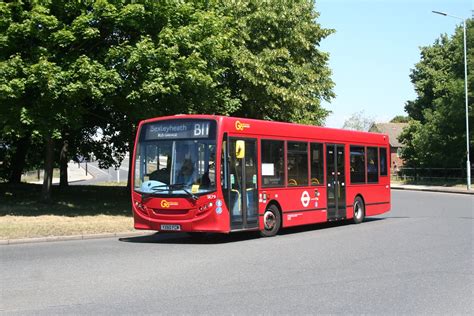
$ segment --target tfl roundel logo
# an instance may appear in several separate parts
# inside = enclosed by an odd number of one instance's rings
[[[310,201],[310,196],[308,192],[309,191],[304,191],[301,196],[301,202],[303,206],[303,207],[307,207],[309,205]]]

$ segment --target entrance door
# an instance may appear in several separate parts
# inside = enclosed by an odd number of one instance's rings
[[[258,201],[257,178],[257,148],[255,139],[230,138],[229,145],[229,149],[230,159],[229,163],[230,187],[230,197],[231,225],[231,229],[242,229],[258,227]]]
[[[346,217],[346,197],[345,170],[344,145],[326,144],[327,170],[327,212],[328,220],[342,219]]]

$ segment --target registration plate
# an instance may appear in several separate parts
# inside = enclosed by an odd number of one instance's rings
[[[161,226],[161,230],[172,231],[179,231],[181,230],[181,226],[179,225],[163,224]]]

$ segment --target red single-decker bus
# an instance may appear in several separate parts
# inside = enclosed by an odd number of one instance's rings
[[[135,228],[167,232],[173,231],[226,233],[245,230],[259,230],[263,236],[273,236],[283,227],[311,224],[337,220],[350,220],[355,223],[362,222],[366,216],[378,215],[390,210],[389,140],[388,135],[268,121],[210,115],[178,115],[145,120],[140,123],[135,143],[132,174],[132,200]]]

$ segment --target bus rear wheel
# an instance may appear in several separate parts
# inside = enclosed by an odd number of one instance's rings
[[[278,232],[281,226],[281,216],[279,210],[277,206],[272,204],[273,205],[268,206],[263,215],[264,229],[260,231],[261,236],[266,237],[270,237],[275,236]]]
[[[357,196],[354,201],[353,208],[353,217],[352,221],[354,224],[358,224],[362,222],[364,220],[365,216],[365,206],[363,201],[361,197],[359,196]]]

